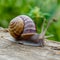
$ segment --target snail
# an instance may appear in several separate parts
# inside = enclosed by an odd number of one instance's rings
[[[49,21],[46,28],[45,29],[44,31],[44,27],[42,27],[42,30],[40,34],[38,34],[36,30],[36,26],[34,22],[29,16],[25,15],[20,15],[16,17],[11,20],[9,26],[9,32],[12,36],[13,37],[15,38],[15,41],[21,44],[27,45],[38,46],[42,46],[40,47],[44,46],[44,39],[46,38],[45,35],[46,32],[50,24],[51,24],[52,20],[49,20]],[[42,26],[45,26],[44,25],[45,21],[44,19]]]

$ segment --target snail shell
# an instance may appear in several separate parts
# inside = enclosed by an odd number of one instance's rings
[[[12,19],[9,25],[9,31],[11,35],[15,38],[21,37],[20,36],[22,32],[24,27],[24,23],[22,19],[18,17],[17,17],[13,19]]]
[[[25,15],[21,15],[19,16],[18,16],[11,20],[10,24],[9,25],[9,31],[11,35],[15,38],[20,38],[21,37],[28,38],[34,34],[36,33],[36,29],[35,24],[31,18]]]

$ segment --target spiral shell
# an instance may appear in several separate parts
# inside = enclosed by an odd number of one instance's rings
[[[19,16],[18,16],[11,20],[11,21],[9,25],[9,31],[12,36],[17,39],[20,39],[21,37],[25,39],[25,38],[29,39],[28,38],[36,33],[36,28],[35,24],[31,18],[25,15],[21,15]]]
[[[20,36],[24,28],[24,23],[22,19],[18,17],[17,17],[13,19],[12,19],[9,25],[9,31],[11,35],[15,38],[21,37]]]

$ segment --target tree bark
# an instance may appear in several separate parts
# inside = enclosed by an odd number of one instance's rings
[[[45,40],[45,46],[43,47],[36,47],[30,46],[26,46],[19,44],[16,43],[9,40],[13,40],[13,39],[9,33],[8,30],[4,29],[5,28],[0,28],[0,60],[60,60],[60,42],[56,42],[51,40],[52,41],[48,40]]]

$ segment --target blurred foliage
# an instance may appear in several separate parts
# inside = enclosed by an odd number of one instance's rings
[[[33,19],[36,24],[38,33],[40,33],[42,22],[45,17],[47,21],[51,19],[53,17],[58,5],[60,5],[60,0],[37,0],[39,1],[35,0],[0,0],[0,26],[4,27],[8,27],[10,20],[15,17],[19,15],[24,14],[29,16]],[[54,35],[54,37],[53,38],[49,38],[55,40],[60,41],[60,33],[59,35],[60,31],[60,21],[59,21],[55,23],[53,22],[47,32],[47,35]],[[47,25],[47,24],[46,23],[46,25]]]

